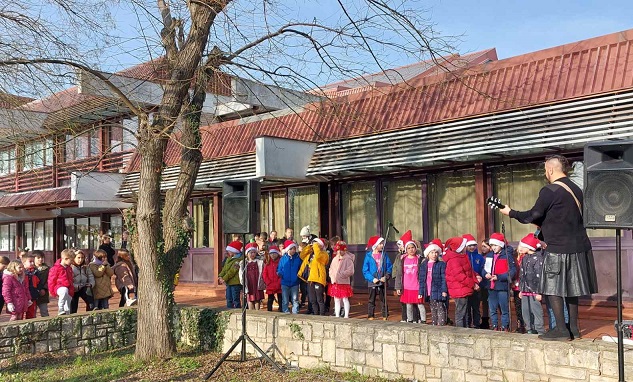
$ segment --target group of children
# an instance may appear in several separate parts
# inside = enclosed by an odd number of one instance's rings
[[[0,283],[2,294],[0,301],[0,312],[5,305],[11,321],[34,318],[38,309],[41,317],[49,316],[48,305],[51,296],[58,298],[58,315],[77,313],[80,298],[86,303],[86,311],[109,308],[109,300],[112,296],[112,276],[115,276],[115,284],[122,296],[119,306],[134,304],[137,284],[135,268],[126,249],[118,249],[116,263],[110,264],[108,253],[102,249],[95,251],[91,262],[87,264],[85,253],[80,250],[64,249],[55,264],[50,268],[45,262],[45,254],[41,251],[21,251],[15,261],[5,256],[0,257],[0,269],[2,276]]]
[[[399,252],[394,262],[384,253],[385,239],[375,235],[369,239],[362,267],[362,275],[369,287],[368,319],[375,319],[376,299],[381,300],[381,315],[385,320],[388,315],[386,289],[392,278],[402,306],[402,321],[426,323],[428,305],[431,325],[448,325],[451,321],[448,315],[448,300],[453,299],[455,307],[454,325],[459,327],[490,328],[500,331],[510,331],[510,297],[514,296],[519,331],[537,334],[544,333],[542,298],[538,292],[543,261],[543,254],[539,240],[531,234],[520,240],[516,253],[501,233],[493,233],[490,238],[479,243],[469,234],[448,239],[444,244],[436,238],[423,247],[407,231],[398,242]],[[279,241],[270,241],[264,235],[243,248],[239,240],[232,241],[226,248],[224,264],[219,276],[219,282],[226,285],[227,308],[240,308],[240,294],[244,286],[249,309],[259,309],[261,301],[268,295],[267,309],[272,312],[274,300],[278,302],[280,312],[298,314],[300,306],[300,283],[305,280],[310,313],[322,315],[328,311],[325,299],[334,298],[334,316],[349,317],[352,278],[355,270],[355,255],[348,251],[346,243],[336,238],[329,241],[310,234],[308,227],[301,230],[301,242],[296,242],[287,231],[286,236]]]

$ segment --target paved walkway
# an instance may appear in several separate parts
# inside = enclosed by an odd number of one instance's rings
[[[617,315],[617,310],[613,302],[597,302],[587,301],[579,309],[581,320],[581,331],[584,338],[600,338],[604,335],[617,336],[613,325]],[[175,297],[178,304],[219,308],[225,307],[225,287],[216,288],[209,284],[192,284],[182,283],[176,288]],[[367,319],[367,293],[357,293],[351,300],[351,307],[350,318]],[[388,296],[388,304],[390,308],[390,321],[399,321],[401,317],[400,304],[396,296]],[[633,320],[633,303],[627,302],[624,307],[623,316],[625,320]],[[52,298],[49,307],[49,311],[52,316],[57,315],[57,300]],[[111,309],[116,309],[120,298],[118,292],[110,300]],[[5,309],[0,316],[0,322],[8,322],[9,317]],[[85,304],[80,301],[80,312],[85,311]],[[453,318],[453,308],[452,303],[448,314]],[[304,307],[300,312],[306,312]],[[263,309],[267,308],[263,303]]]

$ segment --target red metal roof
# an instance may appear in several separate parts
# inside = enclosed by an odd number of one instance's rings
[[[7,194],[0,196],[0,208],[22,208],[32,206],[40,206],[45,205],[58,206],[60,202],[71,202],[71,187],[61,187],[49,189]]]
[[[334,140],[488,114],[626,89],[633,87],[633,29],[476,66],[458,72],[419,77],[407,83],[337,98],[318,104],[308,105],[303,112],[247,123],[236,121],[223,122],[203,129],[203,155],[205,160],[256,151],[254,137],[266,135],[310,141]],[[179,163],[181,145],[170,142],[164,158],[168,166]],[[138,171],[138,158],[130,167],[130,171]]]

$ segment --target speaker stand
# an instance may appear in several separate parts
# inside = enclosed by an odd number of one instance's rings
[[[618,366],[619,382],[625,382],[624,369],[624,349],[623,344],[622,309],[623,311],[622,302],[622,272],[621,249],[621,228],[616,228],[616,266],[617,310],[617,335],[618,341],[617,345],[618,361]]]

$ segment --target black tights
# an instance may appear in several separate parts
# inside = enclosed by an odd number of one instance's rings
[[[578,317],[578,297],[565,297],[563,300],[563,297],[559,296],[548,295],[547,298],[554,314],[555,319],[558,326],[565,322],[564,313],[564,308],[563,304],[566,303],[567,305],[569,316],[569,328],[572,334],[579,334]]]

